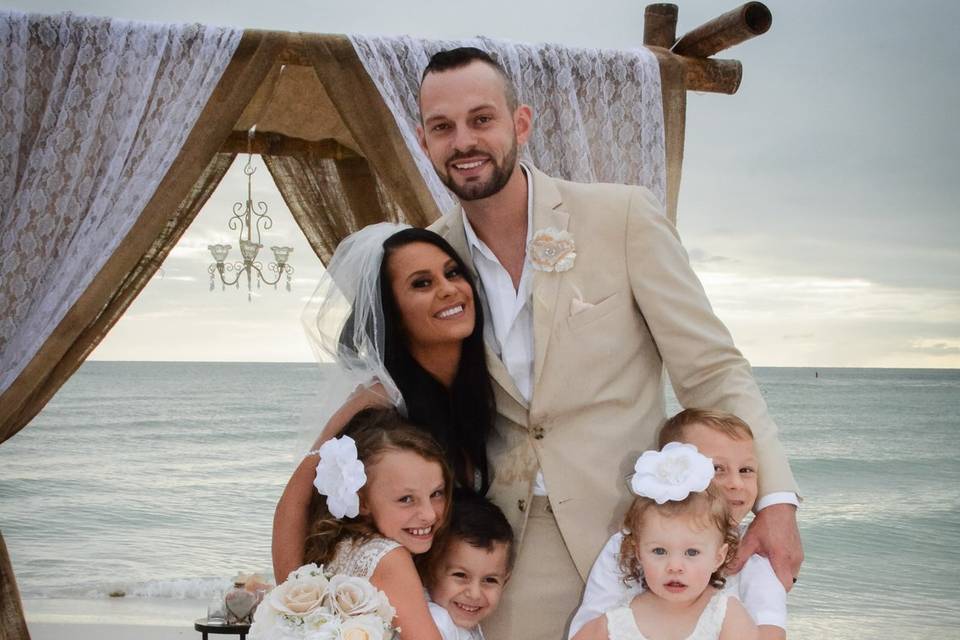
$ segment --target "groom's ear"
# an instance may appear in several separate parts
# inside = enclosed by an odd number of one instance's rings
[[[429,153],[427,149],[423,126],[419,123],[416,127],[416,131],[417,139],[421,148],[429,159]]]
[[[514,112],[513,117],[515,130],[518,144],[522,145],[526,143],[532,133],[532,119],[533,115],[531,106],[524,104],[520,104]]]

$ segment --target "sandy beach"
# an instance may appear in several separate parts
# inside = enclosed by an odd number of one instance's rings
[[[201,637],[193,627],[194,621],[206,614],[206,602],[197,600],[115,598],[103,600],[67,599],[28,599],[24,601],[24,609],[32,640],[159,640],[169,640]]]

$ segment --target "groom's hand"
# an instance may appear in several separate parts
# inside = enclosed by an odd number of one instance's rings
[[[758,512],[740,543],[737,555],[728,570],[732,573],[738,573],[752,554],[757,553],[768,558],[778,578],[788,592],[792,589],[804,558],[802,544],[796,520],[796,507],[789,504],[773,504]]]

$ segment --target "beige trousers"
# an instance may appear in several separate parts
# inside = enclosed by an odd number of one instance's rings
[[[534,496],[524,536],[517,554],[516,563],[497,610],[482,625],[485,640],[566,640],[569,623],[581,600],[584,584],[568,552],[546,497]]]

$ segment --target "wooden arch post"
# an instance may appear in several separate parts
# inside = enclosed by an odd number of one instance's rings
[[[31,640],[25,620],[14,573],[1,532],[0,535],[0,640]]]
[[[716,59],[710,56],[768,31],[772,23],[772,13],[762,2],[749,2],[706,23],[677,39],[676,34],[678,7],[674,4],[654,4],[646,6],[644,21],[644,45],[654,53],[660,65],[665,136],[667,172],[666,214],[675,224],[681,174],[685,133],[686,93],[692,91],[732,94],[738,90],[742,76],[742,65],[738,60]]]

